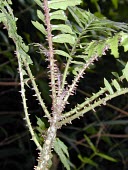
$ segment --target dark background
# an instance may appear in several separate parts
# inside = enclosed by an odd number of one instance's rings
[[[83,118],[73,121],[73,124],[64,127],[58,132],[58,136],[69,147],[70,159],[72,163],[72,169],[87,170],[114,170],[112,169],[121,170],[128,170],[128,118],[127,120],[128,112],[128,95],[123,95],[109,102],[107,106],[103,106],[96,109],[96,113],[92,111],[86,114]],[[12,169],[19,170],[32,170],[34,165],[36,165],[36,158],[38,154],[35,144],[30,140],[30,136],[24,120],[23,121],[24,115],[20,93],[19,76],[17,69],[17,60],[14,54],[15,47],[11,39],[8,39],[8,35],[2,24],[0,24],[0,170],[8,170]],[[123,67],[123,63],[126,63],[128,54],[123,52],[123,48],[120,48],[120,61],[111,56],[109,53],[96,63],[94,68],[87,72],[85,78],[81,80],[75,97],[70,99],[72,102],[68,105],[67,110],[74,106],[78,102],[83,102],[84,98],[93,92],[96,92],[99,87],[103,86],[103,78],[106,77],[109,81],[112,77],[111,71],[120,73],[120,71]],[[27,44],[34,42],[44,42],[45,40],[43,36],[35,29],[31,23],[31,20],[37,20],[36,11],[37,7],[33,0],[12,0],[13,4],[12,6],[15,15],[18,19],[17,25],[19,33]],[[88,10],[88,9],[97,16],[101,17],[105,16],[111,20],[122,22],[128,22],[128,0],[108,0],[87,0],[81,4],[81,8]],[[51,100],[49,96],[49,90],[47,73],[46,68],[46,62],[44,61],[44,57],[37,53],[33,46],[30,46],[30,50],[29,52],[33,60],[34,64],[31,69],[36,77],[38,85],[48,107],[50,108],[51,104]],[[87,134],[98,150],[118,160],[116,162],[112,162],[99,157],[94,157],[92,160],[97,163],[97,167],[85,163],[78,158],[80,154],[83,158],[91,155],[92,151],[87,144],[83,134]],[[36,116],[41,117],[43,116],[43,112],[33,96],[33,92],[30,88],[26,88],[28,101],[28,105],[31,119],[33,126],[36,126]],[[51,168],[54,169],[63,170],[63,167],[56,156],[54,156],[54,164],[58,166],[58,168]],[[59,64],[60,69],[62,64],[62,60]],[[84,167],[81,167],[82,163]]]

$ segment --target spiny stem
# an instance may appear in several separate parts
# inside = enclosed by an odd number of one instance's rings
[[[52,93],[52,95],[53,109],[56,103],[56,94],[55,79],[55,73],[56,75],[55,70],[55,64],[53,47],[52,38],[51,30],[52,30],[51,28],[50,17],[49,13],[48,2],[47,0],[42,0],[44,1],[44,5],[45,19],[47,30],[47,35],[49,50],[49,57],[48,55],[50,64],[49,66],[50,72],[51,87]]]
[[[91,97],[86,99],[85,102],[82,103],[77,105],[75,108],[70,111],[63,114],[62,118],[66,118],[74,114],[75,113],[77,113],[75,112],[84,108],[84,107],[92,102],[100,96],[104,94],[107,90],[106,88],[102,88],[98,93],[92,95],[94,96]]]
[[[124,90],[122,87],[121,91],[118,91],[113,94],[110,95],[110,94],[104,98],[103,99],[99,99],[99,101],[96,101],[92,104],[86,108],[86,107],[82,110],[78,112],[77,113],[77,109],[76,112],[73,116],[69,117],[64,120],[62,120],[62,121],[58,123],[58,127],[60,125],[61,126],[72,121],[73,120],[81,116],[91,110],[94,109],[94,108],[99,106],[103,104],[103,105],[106,104],[107,101],[111,100],[111,99],[126,93],[128,93],[128,88],[124,88]]]
[[[25,115],[25,117],[27,124],[28,127],[31,135],[32,137],[32,139],[35,143],[38,149],[41,151],[42,148],[38,141],[39,140],[37,140],[32,127],[31,124],[29,117],[27,106],[25,92],[24,84],[23,73],[22,64],[20,63],[22,63],[20,55],[18,51],[20,50],[17,50],[17,54],[19,69],[20,76],[21,88],[21,93],[23,104]]]
[[[122,113],[120,114],[128,115],[128,112],[121,109],[111,104],[108,103],[105,105],[117,111],[118,112]],[[79,89],[76,90],[78,91],[82,94],[86,96],[90,97],[91,100],[91,95],[90,94],[83,91]],[[106,90],[107,92],[107,89]],[[95,95],[94,94],[94,96],[95,96]],[[93,97],[93,96],[92,95],[92,97]]]
[[[94,61],[97,60],[98,56],[96,55],[92,57],[87,61],[86,65],[85,63],[83,67],[79,72],[77,76],[76,76],[72,82],[72,83],[69,87],[68,93],[67,94],[65,98],[64,97],[64,101],[66,104],[69,97],[74,91],[76,86],[80,79],[83,75],[86,69],[92,64],[93,64]]]
[[[50,167],[50,162],[52,157],[51,150],[53,147],[56,136],[57,130],[56,120],[57,118],[56,119],[54,115],[54,119],[52,119],[51,123],[49,129],[48,127],[47,135],[46,139],[43,145],[43,149],[41,151],[39,155],[38,164],[36,168],[35,166],[35,170],[48,170]]]
[[[43,109],[44,112],[47,117],[50,118],[50,114],[45,105],[41,96],[38,88],[36,83],[34,79],[31,71],[29,66],[27,62],[26,62],[24,57],[22,57],[22,59],[23,61],[29,76],[32,83],[33,88],[36,94],[40,104]]]

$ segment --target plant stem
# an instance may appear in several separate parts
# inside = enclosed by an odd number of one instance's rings
[[[49,129],[48,127],[47,135],[46,139],[43,145],[43,149],[41,151],[39,155],[38,164],[37,168],[36,166],[35,169],[36,170],[49,170],[49,169],[51,165],[50,161],[51,161],[52,156],[51,151],[53,147],[54,142],[56,137],[57,129],[57,118],[55,115],[50,124],[50,125]]]
[[[30,133],[32,137],[32,139],[35,143],[38,149],[41,151],[42,148],[39,143],[37,139],[36,138],[35,133],[34,135],[34,131],[31,125],[31,123],[29,117],[27,106],[25,92],[24,84],[23,73],[22,64],[20,63],[22,63],[20,55],[17,49],[17,54],[19,69],[20,76],[21,86],[21,93],[23,104],[25,115],[25,119],[27,123],[27,125],[29,129]]]
[[[109,95],[102,99],[99,99],[99,101],[95,101],[94,103],[87,107],[86,107],[80,111],[78,111],[76,110],[75,114],[71,116],[66,119],[59,122],[58,121],[58,126],[61,125],[61,126],[66,124],[67,123],[68,123],[77,118],[81,116],[91,110],[95,108],[96,107],[97,107],[103,104],[104,105],[106,105],[106,102],[112,99],[113,98],[114,98],[123,94],[128,93],[128,88],[122,88],[121,91],[118,91],[113,94],[109,94]]]
[[[51,30],[52,30],[51,28],[50,17],[49,13],[48,2],[47,0],[43,0],[44,4],[45,19],[45,23],[47,28],[46,31],[47,29],[47,38],[49,50],[48,57],[48,59],[50,63],[49,67],[50,71],[50,75],[51,85],[50,83],[52,94],[52,98],[53,106],[52,106],[54,110],[54,106],[56,105],[56,91],[55,80],[56,72],[55,74],[56,68],[54,67],[56,67],[55,63],[53,62],[55,62],[54,57],[53,45],[52,41],[52,37]]]

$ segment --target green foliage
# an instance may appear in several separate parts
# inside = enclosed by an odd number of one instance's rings
[[[65,0],[66,1],[62,0],[51,0],[53,1],[49,1],[48,6],[50,9],[58,9],[67,10],[65,9],[69,6],[75,6],[80,4],[81,2],[81,0],[69,0],[71,1]]]
[[[58,155],[65,168],[68,170],[70,170],[69,162],[68,158],[69,160],[69,155],[67,146],[58,138],[56,138],[56,141],[54,143],[54,149],[55,151]]]
[[[127,32],[128,28],[128,24],[122,23],[114,22],[104,18],[102,19],[97,17],[89,11],[83,10],[75,6],[81,4],[81,0],[73,1],[75,0],[52,0],[50,1],[44,0],[43,5],[41,0],[34,0],[41,9],[41,10],[37,10],[37,14],[39,21],[32,21],[32,23],[46,39],[43,45],[35,42],[34,45],[39,47],[40,53],[45,57],[48,62],[49,84],[52,102],[51,109],[47,108],[45,103],[40,93],[33,74],[31,66],[33,62],[31,58],[28,54],[29,48],[23,41],[22,37],[18,35],[16,26],[17,18],[14,17],[13,12],[10,6],[11,2],[5,0],[0,3],[0,20],[5,26],[8,32],[9,37],[13,39],[16,47],[16,54],[18,62],[21,86],[21,95],[22,97],[25,115],[25,119],[33,140],[40,151],[37,167],[34,168],[37,170],[42,170],[50,168],[52,155],[52,147],[58,155],[65,168],[68,170],[70,169],[69,162],[69,156],[67,148],[64,143],[57,138],[57,130],[61,128],[64,125],[92,110],[101,105],[106,105],[106,102],[114,98],[123,94],[128,93],[128,88],[121,83],[122,80],[128,81],[128,63],[125,63],[124,68],[121,68],[122,74],[111,81],[111,82],[104,78],[104,87],[97,91],[88,98],[85,99],[83,103],[78,104],[68,111],[65,108],[70,100],[69,98],[76,90],[79,82],[87,70],[97,61],[103,56],[110,51],[110,53],[116,59],[120,57],[119,49],[122,45],[124,52],[128,52],[128,36]],[[37,125],[36,130],[41,134],[41,132],[45,131],[44,139],[41,142],[41,137],[36,134],[34,130],[29,117],[28,110],[25,85],[33,89],[38,100],[43,110],[49,124],[48,130],[46,128],[43,119],[37,117]],[[114,162],[118,161],[116,159],[101,152],[97,148],[89,138],[85,135],[84,137],[93,153],[89,157],[79,154],[79,158],[82,163],[81,169],[86,163],[97,168],[98,164],[93,159],[95,156]],[[70,69],[74,75],[70,84],[68,81],[68,77],[70,73]],[[63,61],[65,65],[64,70],[61,70],[59,66],[59,61]],[[112,1],[116,9],[118,6],[117,1]],[[112,142],[106,138],[104,141],[110,143]],[[97,1],[93,1],[91,2],[97,5]],[[29,81],[32,84],[29,86]],[[42,11],[44,9],[44,15]]]

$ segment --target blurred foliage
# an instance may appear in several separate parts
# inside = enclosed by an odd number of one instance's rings
[[[89,112],[82,119],[73,121],[73,124],[62,128],[62,130],[58,132],[58,136],[66,143],[69,149],[70,156],[70,160],[72,163],[72,169],[79,170],[114,170],[112,169],[121,170],[128,170],[128,150],[127,146],[128,140],[128,118],[127,120],[128,112],[128,95],[124,95],[113,100],[107,106],[101,107],[96,109],[96,112]],[[7,170],[13,169],[20,170],[31,170],[36,162],[35,158],[38,152],[34,153],[36,147],[30,140],[29,134],[24,121],[23,120],[24,114],[22,110],[21,98],[19,92],[20,88],[19,83],[19,75],[17,69],[17,60],[14,54],[15,47],[12,41],[8,37],[6,30],[3,29],[3,25],[0,23],[0,103],[0,170]],[[37,7],[33,0],[13,0],[13,5],[14,13],[18,20],[17,24],[19,33],[27,44],[30,44],[30,50],[29,52],[33,60],[34,64],[31,68],[37,80],[42,95],[47,103],[48,107],[50,106],[51,100],[49,96],[49,89],[46,63],[43,54],[40,54],[37,48],[33,47],[31,43],[35,42],[40,43],[45,43],[45,39],[34,27],[31,23],[31,20],[37,20],[36,11]],[[120,59],[113,58],[109,53],[101,59],[95,66],[95,67],[88,71],[84,79],[81,80],[79,88],[76,94],[75,98],[71,98],[72,102],[67,108],[74,106],[78,102],[83,101],[85,97],[96,91],[103,83],[103,77],[106,77],[108,80],[113,78],[112,74],[108,78],[108,73],[115,72],[120,73],[121,67],[123,67],[123,63],[127,61],[128,53],[121,53]],[[111,20],[123,22],[128,22],[128,9],[127,11],[128,4],[128,0],[83,0],[81,7],[86,10],[88,9],[98,17],[106,17]],[[28,107],[32,110],[29,110],[31,114],[31,119],[34,125],[36,125],[37,117],[41,117],[43,114],[41,108],[33,98],[31,90],[27,88]],[[58,156],[57,158],[55,154],[53,158],[53,165],[55,170],[65,169],[59,164]],[[63,61],[59,58],[60,63],[57,63],[62,70],[63,68]],[[105,158],[104,154],[109,156]],[[120,52],[123,51],[120,47]]]

